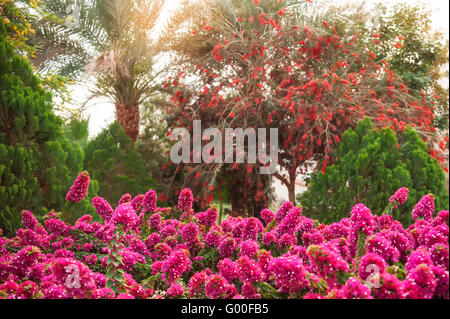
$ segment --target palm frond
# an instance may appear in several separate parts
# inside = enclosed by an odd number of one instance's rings
[[[70,37],[61,27],[53,24],[48,23],[42,25],[35,29],[36,31],[35,36],[31,39],[31,43],[36,46],[35,58],[32,59],[32,63],[38,68],[42,70],[45,69],[46,62],[54,60],[57,55],[69,55],[86,56],[86,49],[81,42]]]
[[[106,31],[112,41],[118,40],[118,39],[122,40],[128,38],[131,27],[131,24],[134,4],[132,0],[104,0],[102,1],[97,1],[96,8],[98,18],[103,27]]]
[[[200,27],[200,20],[205,17],[208,7],[206,1],[202,0],[193,1],[183,0],[178,10],[174,12],[165,24],[161,33],[158,39],[157,47],[158,47],[165,51],[173,49],[182,41],[190,37],[194,38],[193,32],[197,31],[196,29]]]
[[[133,21],[136,37],[138,37],[141,32],[146,33],[153,30],[158,21],[165,4],[165,0],[135,0],[135,5],[133,11]]]

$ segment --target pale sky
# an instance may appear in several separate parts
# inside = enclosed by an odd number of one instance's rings
[[[432,24],[434,29],[439,30],[444,33],[445,40],[449,38],[449,1],[447,0],[397,0],[386,0],[382,1],[385,5],[393,5],[397,3],[416,3],[424,5],[432,10]],[[115,120],[114,111],[114,105],[105,100],[99,99],[87,104],[86,114],[90,117],[89,129],[90,137],[95,136]],[[161,21],[165,21],[176,8],[180,4],[181,0],[166,0],[166,9],[161,17]],[[288,200],[288,195],[287,188],[276,179],[274,185],[278,200]],[[73,87],[72,97],[79,97],[78,103],[83,103],[82,99],[87,96],[87,90],[85,86],[79,85]],[[369,5],[381,2],[378,0],[365,0]],[[305,189],[297,185],[296,192],[298,193]],[[359,2],[363,0],[353,0],[353,2]],[[349,1],[347,0],[338,0],[341,1]]]

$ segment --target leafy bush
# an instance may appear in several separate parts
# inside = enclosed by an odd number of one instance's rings
[[[409,201],[396,212],[396,218],[405,223],[411,223],[411,218],[408,213],[416,202],[424,195],[430,193],[435,195],[437,209],[448,209],[449,198],[445,185],[445,175],[437,160],[430,156],[426,145],[412,128],[408,126],[403,133],[397,135],[389,128],[378,130],[373,127],[370,119],[366,118],[358,123],[357,127],[346,131],[338,148],[335,153],[336,163],[328,167],[325,173],[320,172],[314,173],[308,181],[308,190],[297,197],[302,204],[305,214],[325,222],[332,222],[348,216],[354,203],[364,202],[375,212],[380,213],[389,197],[399,187],[404,186],[409,189]]]

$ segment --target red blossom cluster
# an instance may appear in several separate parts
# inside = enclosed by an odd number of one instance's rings
[[[407,86],[390,70],[387,62],[380,59],[363,44],[358,34],[345,38],[331,25],[325,22],[319,27],[314,27],[294,24],[289,7],[270,5],[261,2],[252,9],[236,9],[238,18],[216,11],[210,21],[227,21],[227,28],[210,28],[194,35],[206,41],[212,50],[206,51],[202,46],[201,58],[196,59],[191,52],[181,52],[191,58],[191,63],[182,65],[180,73],[165,84],[175,90],[171,100],[171,128],[184,127],[191,129],[193,120],[202,120],[202,127],[215,127],[220,129],[242,127],[262,128],[277,127],[279,131],[279,162],[281,171],[273,175],[289,188],[291,202],[294,195],[296,178],[310,161],[323,164],[319,169],[326,170],[327,165],[333,162],[332,151],[340,141],[343,132],[367,115],[377,127],[387,127],[402,132],[408,124],[414,127],[431,148],[430,154],[443,163],[446,140],[436,143],[433,102],[424,91],[422,101],[409,94]],[[246,200],[253,197],[262,203],[267,202],[263,190],[267,188],[267,182],[260,180],[256,172],[259,165],[258,161],[254,164],[178,164],[177,173],[184,165],[188,183],[197,195],[197,199],[204,207],[214,199],[213,195],[229,184],[223,174],[240,180],[237,184]],[[208,189],[206,180],[216,180],[218,190]],[[440,149],[432,148],[439,143]],[[401,45],[400,41],[393,50]],[[378,34],[373,37],[378,41]],[[184,81],[187,76],[190,82]]]

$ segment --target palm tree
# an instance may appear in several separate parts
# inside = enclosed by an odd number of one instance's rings
[[[164,71],[154,72],[154,66],[161,52],[155,40],[151,38],[151,33],[154,29],[164,5],[164,0],[78,0],[75,4],[79,11],[79,18],[77,27],[69,27],[63,24],[68,14],[66,10],[72,2],[67,0],[43,0],[42,9],[50,14],[52,19],[41,19],[35,23],[36,35],[30,40],[38,48],[33,62],[41,71],[52,70],[60,74],[76,78],[85,73],[95,75],[96,81],[91,97],[106,96],[112,100],[116,108],[116,119],[129,137],[136,143],[139,132],[140,114],[139,107],[151,98],[158,90],[158,77]]]

